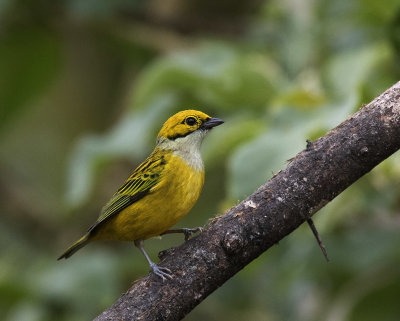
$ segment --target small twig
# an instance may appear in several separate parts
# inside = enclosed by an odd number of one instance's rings
[[[306,146],[306,150],[310,150],[311,149],[313,144],[311,140],[309,139],[306,140],[307,145]]]
[[[310,218],[306,220],[313,233],[324,256],[327,261],[328,262],[329,262],[329,258],[328,258],[326,249],[324,244],[323,243],[321,238],[316,228],[312,219]]]

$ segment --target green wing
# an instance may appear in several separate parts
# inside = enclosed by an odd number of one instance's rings
[[[160,151],[154,151],[133,173],[128,179],[123,186],[121,186],[108,203],[104,206],[98,219],[89,229],[89,233],[102,222],[118,213],[130,205],[139,200],[149,193],[151,189],[159,183],[166,163],[164,155],[161,155]]]

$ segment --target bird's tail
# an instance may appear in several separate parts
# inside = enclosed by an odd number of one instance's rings
[[[64,258],[66,259],[73,255],[74,253],[86,245],[89,241],[89,233],[87,233],[81,238],[69,247],[57,260]]]

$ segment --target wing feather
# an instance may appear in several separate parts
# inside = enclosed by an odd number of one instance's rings
[[[91,231],[101,223],[113,216],[117,214],[130,205],[136,202],[144,197],[160,182],[166,162],[165,157],[160,151],[155,150],[132,174],[127,180],[118,190],[103,208],[97,221],[89,228],[89,232]]]

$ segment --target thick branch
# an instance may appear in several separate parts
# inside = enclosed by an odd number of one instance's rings
[[[295,229],[350,185],[400,148],[400,81],[384,93],[324,136],[313,143],[293,158],[285,170],[281,171],[240,204],[227,211],[225,215],[215,218],[210,225],[198,236],[176,248],[170,249],[161,253],[161,265],[169,268],[174,274],[174,278],[163,283],[160,279],[151,274],[139,280],[108,309],[94,320],[180,320],[206,297],[258,256]]]

